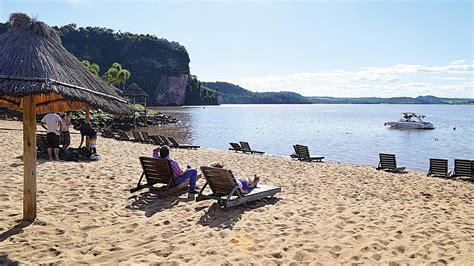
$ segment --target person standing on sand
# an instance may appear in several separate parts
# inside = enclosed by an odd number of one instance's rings
[[[189,167],[189,165],[185,172],[180,168],[177,162],[169,157],[170,150],[168,146],[165,145],[160,148],[159,154],[160,158],[168,160],[170,163],[175,181],[176,184],[180,184],[188,179],[190,180],[190,184],[189,188],[188,193],[192,194],[196,194],[200,192],[196,190],[197,172],[197,170]]]
[[[61,141],[60,141],[62,145],[64,150],[65,150],[69,147],[70,143],[70,136],[69,127],[71,126],[71,122],[70,120],[64,112],[60,112],[57,114],[61,117],[60,138]]]
[[[55,113],[49,113],[45,115],[41,121],[41,126],[47,130],[47,150],[50,160],[53,160],[53,151],[54,153],[54,160],[59,160],[59,141],[61,122],[61,117]]]
[[[75,129],[80,131],[81,135],[81,141],[79,147],[80,148],[81,148],[85,137],[89,137],[89,141],[91,150],[90,150],[92,154],[96,154],[97,152],[97,132],[91,127],[90,123],[83,122],[79,122],[79,123]]]

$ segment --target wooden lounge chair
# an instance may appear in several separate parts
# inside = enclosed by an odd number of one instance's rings
[[[451,173],[449,172],[448,171],[448,160],[442,159],[432,159],[431,157],[430,162],[429,170],[427,176],[437,176],[445,178],[449,178]]]
[[[100,131],[102,132],[101,136],[107,138],[115,138],[115,134],[114,133],[111,129],[105,128],[104,128]]]
[[[281,191],[281,187],[276,187],[260,184],[249,193],[245,194],[241,193],[234,176],[230,170],[220,168],[208,167],[202,167],[200,168],[206,180],[205,184],[202,188],[196,199],[196,201],[211,199],[217,200],[219,204],[221,204],[226,208],[228,208],[268,197],[272,197],[277,193]],[[213,194],[207,195],[203,195],[202,193],[208,184]]]
[[[324,156],[319,156],[321,155],[315,156],[310,156],[309,149],[307,146],[297,144],[295,145],[294,146],[295,152],[294,157],[301,161],[312,162],[312,161],[321,162],[324,158]]]
[[[154,140],[155,144],[158,145],[162,146],[165,145],[165,144],[161,138],[160,136],[156,135],[150,135],[150,138]]]
[[[378,167],[375,169],[380,170],[384,170],[389,172],[398,173],[404,172],[405,168],[406,167],[397,167],[395,155],[393,154],[386,154],[380,153],[379,155],[380,161]]]
[[[244,152],[244,151],[241,146],[237,143],[229,143],[231,147],[231,148],[228,149],[230,150],[234,150],[236,153],[240,151],[243,152]]]
[[[142,138],[145,143],[153,144],[157,144],[158,145],[150,136],[148,133],[149,132],[141,131],[142,137],[144,138]]]
[[[137,187],[130,190],[131,193],[138,191],[144,188],[155,189],[154,184],[163,184],[161,193],[158,194],[159,197],[165,197],[188,187],[190,181],[188,180],[178,185],[175,184],[175,179],[173,175],[169,161],[165,159],[157,159],[146,157],[139,157],[140,162],[142,166],[143,172],[138,182]],[[145,185],[140,183],[145,176],[146,181]]]
[[[160,135],[160,137],[165,145],[169,146],[170,147],[175,148],[174,144],[169,141],[167,137]]]
[[[170,137],[168,137],[169,141],[177,148],[188,149],[197,149],[201,147],[197,145],[182,144],[179,144],[174,138]]]
[[[135,140],[130,138],[126,132],[122,130],[116,130],[117,134],[116,138],[117,140],[126,141],[135,141]]]
[[[47,152],[47,135],[45,134],[36,134],[36,140],[37,154],[41,155],[45,154],[49,154]]]
[[[252,150],[248,142],[246,142],[240,141],[240,146],[241,146],[243,151],[245,152],[243,153],[250,152],[252,154],[264,154],[265,152],[260,151]]]
[[[472,180],[474,180],[474,172],[473,174],[474,168],[474,161],[470,160],[455,159],[454,162],[454,166],[453,177],[468,177]]]
[[[135,141],[137,142],[146,143],[144,139],[142,138],[141,134],[137,131],[133,130],[132,133],[133,136]]]
[[[298,158],[298,152],[295,144],[294,146],[293,144],[294,152],[293,154],[290,154],[290,158]]]

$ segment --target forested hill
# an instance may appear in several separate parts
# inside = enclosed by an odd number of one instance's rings
[[[111,29],[98,27],[77,27],[74,23],[59,27],[53,27],[60,35],[64,47],[80,60],[87,60],[100,66],[100,76],[115,62],[121,63],[122,67],[131,72],[131,77],[125,84],[136,83],[150,95],[149,104],[156,105],[210,104],[218,104],[216,95],[209,95],[210,91],[200,87],[193,87],[196,77],[191,77],[189,68],[190,58],[185,48],[177,42],[171,41],[148,34],[134,34],[127,32],[115,32]],[[0,23],[0,34],[5,32],[10,28],[10,23]]]
[[[220,92],[222,95],[221,103],[228,104],[306,104],[311,103],[309,100],[299,94],[292,92],[264,92],[262,93],[252,92],[237,85],[225,82],[203,82],[202,84],[206,87]]]

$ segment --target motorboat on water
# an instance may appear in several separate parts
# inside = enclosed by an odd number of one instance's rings
[[[434,127],[432,123],[424,121],[425,115],[417,113],[407,112],[405,112],[400,120],[396,122],[387,122],[383,125],[398,129],[434,129]]]

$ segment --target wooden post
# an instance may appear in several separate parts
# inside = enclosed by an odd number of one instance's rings
[[[23,219],[31,222],[35,220],[37,211],[36,198],[36,105],[34,96],[24,96],[22,100],[23,112],[23,154],[24,176],[23,205]]]
[[[85,121],[86,123],[90,123],[91,122],[90,111],[90,107],[87,107],[85,111]],[[91,151],[90,146],[90,141],[89,136],[86,136],[86,142],[85,146],[87,150]]]
[[[135,107],[136,102],[135,100],[135,96],[133,99],[134,111],[133,117],[134,129],[135,129],[137,128],[136,123]]]
[[[147,99],[145,96],[144,108],[145,106],[145,117],[144,115],[145,121],[145,126],[147,126]]]

